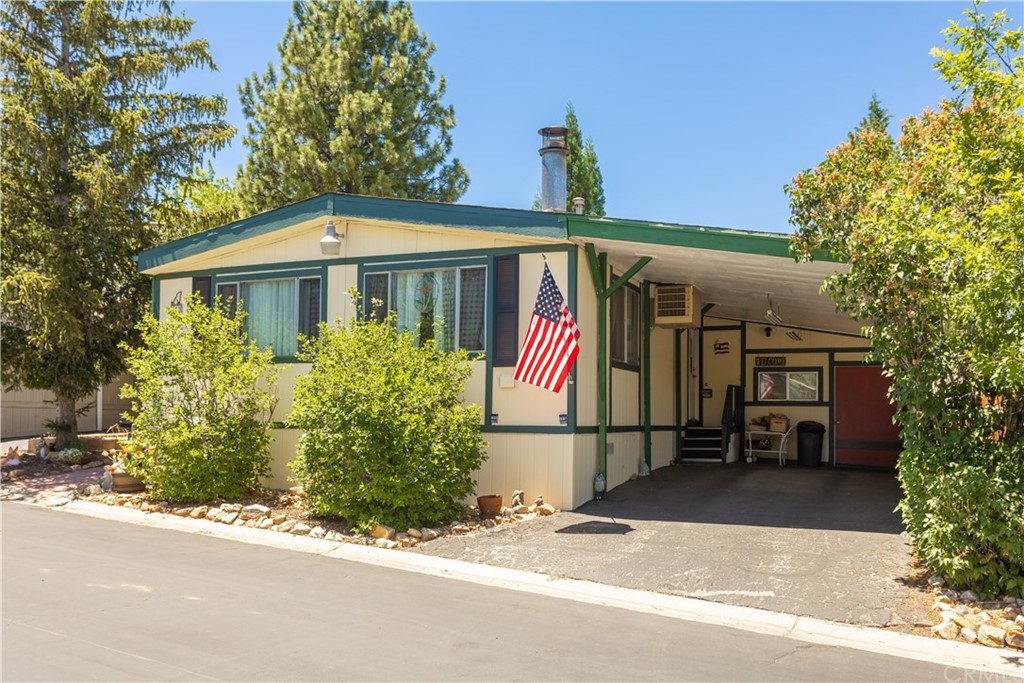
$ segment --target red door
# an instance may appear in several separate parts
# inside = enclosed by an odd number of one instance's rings
[[[880,366],[858,366],[835,366],[835,464],[890,468],[895,468],[902,447],[898,429],[892,420],[895,408],[888,400],[889,379],[883,376]]]

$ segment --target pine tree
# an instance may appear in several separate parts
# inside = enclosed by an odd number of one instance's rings
[[[238,175],[239,194],[247,210],[265,210],[327,191],[451,202],[457,200],[468,187],[468,173],[457,159],[448,160],[452,145],[451,130],[455,124],[453,107],[442,104],[446,79],[437,77],[428,62],[436,47],[419,31],[407,2],[340,0],[336,2],[294,2],[292,18],[279,45],[280,66],[269,66],[262,76],[253,73],[239,89],[243,111],[249,122],[244,142],[250,152]]]
[[[134,328],[149,300],[148,282],[139,274],[131,257],[161,240],[151,217],[169,199],[175,184],[187,178],[205,153],[226,145],[235,131],[224,122],[226,99],[167,91],[167,79],[195,67],[215,68],[205,40],[189,39],[192,21],[173,13],[168,2],[150,12],[142,3],[91,2],[8,2],[0,6],[0,135],[2,139],[0,182],[4,205],[0,220],[2,235],[2,370],[4,386],[51,390],[55,394],[57,443],[60,448],[76,438],[75,403],[123,370],[122,342],[134,339]]]
[[[573,211],[571,202],[574,197],[582,197],[584,201],[584,213],[594,216],[605,216],[605,197],[603,189],[603,180],[592,138],[588,138],[584,142],[577,117],[571,101],[567,106],[565,125],[568,130],[566,142],[568,151],[567,166],[567,211]]]
[[[891,115],[887,109],[883,107],[874,91],[868,105],[868,112],[865,116],[858,124],[854,132],[864,130],[882,133],[886,133],[891,119]]]
[[[228,178],[217,176],[212,164],[208,162],[206,168],[196,168],[191,178],[177,185],[173,193],[174,201],[167,206],[167,210],[160,213],[156,219],[161,226],[161,234],[170,239],[179,238],[229,223],[243,217],[244,213],[234,183]]]

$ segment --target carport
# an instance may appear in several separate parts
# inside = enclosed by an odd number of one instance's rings
[[[654,324],[639,326],[643,348],[639,355],[640,419],[645,460],[657,465],[659,449],[671,448],[671,461],[743,461],[750,418],[784,413],[794,428],[799,421],[816,422],[826,428],[821,463],[832,466],[894,468],[900,445],[887,396],[888,383],[878,366],[864,362],[870,345],[861,332],[865,323],[841,314],[820,287],[827,277],[848,267],[822,253],[811,263],[797,263],[789,251],[788,235],[577,216],[567,217],[568,237],[584,248],[598,302],[597,310],[600,341],[616,336],[615,299],[620,289],[638,281],[640,319]],[[633,386],[624,366],[604,347],[598,349],[597,385],[598,467],[607,473],[608,433],[629,426],[613,416],[628,414],[628,404],[638,398],[616,392],[616,385]],[[662,290],[689,286],[688,303],[700,311],[681,324],[658,325]],[[780,454],[783,462],[796,461],[796,428]],[[767,434],[767,452],[780,450],[781,440]],[[671,447],[657,438],[657,432],[672,429]]]

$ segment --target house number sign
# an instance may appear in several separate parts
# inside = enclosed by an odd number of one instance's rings
[[[755,366],[766,366],[773,367],[786,366],[786,356],[755,356]]]

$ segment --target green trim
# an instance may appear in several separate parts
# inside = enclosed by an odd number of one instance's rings
[[[716,303],[705,303],[702,308],[701,313],[702,319],[704,315],[705,315],[717,305]]]
[[[642,381],[642,403],[644,427],[644,459],[650,469],[652,462],[652,443],[651,404],[652,400],[651,383],[651,357],[650,292],[650,281],[645,279],[642,283],[641,291],[642,357],[643,374]]]
[[[159,302],[161,278],[157,277],[153,277],[151,280],[151,315],[159,321]]]
[[[639,373],[642,367],[641,363],[633,364],[626,363],[612,359],[610,363],[611,368],[630,372]]]
[[[674,415],[674,453],[672,461],[678,462],[681,452],[681,443],[680,434],[682,427],[682,405],[681,372],[682,367],[681,350],[682,329],[676,329],[674,336],[674,354],[673,358],[674,374],[674,402],[675,406]],[[689,361],[687,357],[687,378],[689,383]]]
[[[790,251],[790,235],[780,233],[760,232],[721,228],[606,218],[568,214],[566,218],[566,228],[568,236],[584,239],[600,239],[692,248],[794,259]],[[838,262],[831,254],[825,251],[814,253],[815,260]]]
[[[815,348],[801,348],[797,349],[781,348],[747,348],[744,352],[749,354],[758,353],[756,354],[769,353],[785,354],[792,353],[796,354],[803,353],[838,353],[851,352],[856,353],[865,352],[870,352],[871,348],[853,347],[848,348],[842,347],[817,347]]]
[[[381,198],[329,193],[307,199],[180,239],[143,252],[136,257],[139,269],[143,271],[215,249],[224,247],[320,217],[337,216],[509,234],[541,238],[564,239],[566,235],[565,214],[512,209],[503,209],[389,198]]]
[[[219,284],[225,284],[239,282],[248,282],[281,279],[305,279],[315,277],[323,277],[322,273],[325,269],[319,268],[314,269],[290,270],[271,270],[256,272],[256,271],[233,275],[221,276],[217,278]]]
[[[557,434],[570,435],[574,432],[567,426],[527,425],[498,425],[482,424],[480,428],[481,433],[513,433],[544,434]]]
[[[727,331],[731,331],[742,330],[744,326],[742,325],[722,326],[708,325],[704,325],[702,329],[708,330]]]
[[[645,426],[639,425],[609,425],[607,428],[608,433],[645,433]],[[575,430],[575,434],[595,434],[599,433],[599,426],[595,425],[587,425],[583,426],[578,426]],[[650,431],[666,432],[675,431],[676,427],[672,425],[653,425]]]
[[[475,256],[495,256],[512,254],[569,252],[575,249],[574,245],[564,244],[550,244],[548,245],[527,245],[512,247],[479,248],[460,250],[445,250],[433,252],[409,252],[393,254],[386,254],[346,259],[344,260],[354,263],[369,264],[452,258],[467,258]]]
[[[403,271],[412,271],[424,269],[488,265],[492,258],[487,256],[468,257],[458,259],[429,259],[410,261],[395,261],[360,264],[358,271],[362,274],[380,272]]]
[[[495,276],[496,270],[494,262],[496,258],[492,255],[487,258],[485,306],[486,313],[485,320],[485,351],[484,355],[485,367],[485,389],[483,418],[486,426],[488,427],[493,408],[493,398],[494,384],[493,380],[494,370],[493,360],[494,354],[494,328],[495,306],[490,304],[494,300]],[[362,294],[363,290],[363,273],[360,267],[357,282],[357,288]]]

